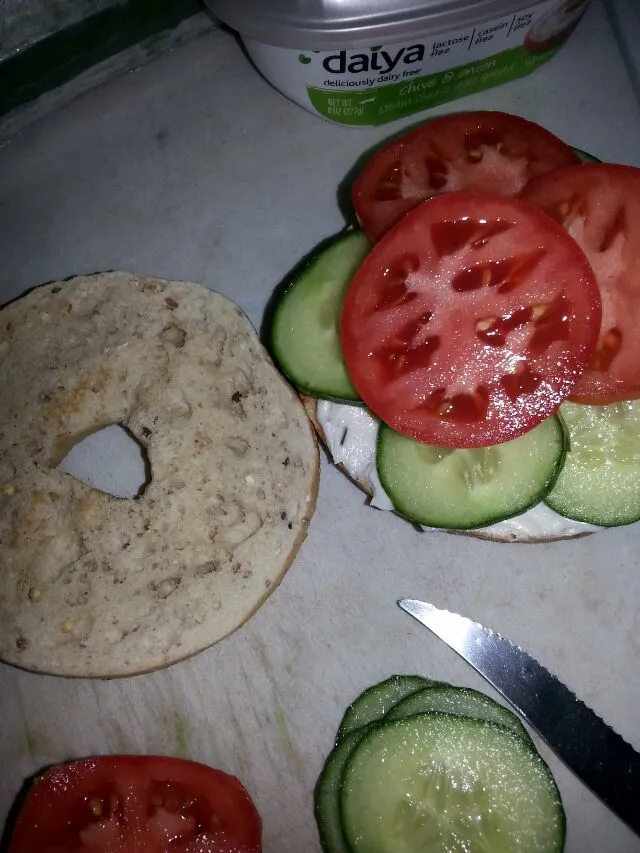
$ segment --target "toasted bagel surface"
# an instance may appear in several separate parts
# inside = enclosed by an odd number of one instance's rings
[[[168,665],[206,648],[243,624],[277,586],[305,537],[317,496],[318,456],[315,437],[298,398],[276,370],[244,313],[225,297],[200,286],[112,272],[40,286],[0,311],[0,371],[4,380],[0,416],[0,659],[27,669],[57,675],[107,677],[132,675]],[[77,440],[109,424],[121,424],[147,450],[151,479],[140,498],[121,499],[97,490],[56,469],[62,457]]]

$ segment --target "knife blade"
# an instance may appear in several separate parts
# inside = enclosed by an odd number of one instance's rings
[[[456,613],[439,609],[426,602],[413,599],[400,599],[399,606],[430,630],[459,654],[496,688],[515,709],[540,735],[572,771],[616,814],[636,833],[640,836],[640,754],[555,676],[521,648],[494,631]]]

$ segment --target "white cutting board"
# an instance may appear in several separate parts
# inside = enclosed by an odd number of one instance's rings
[[[639,527],[615,530],[577,541],[533,546],[498,545],[446,534],[420,534],[402,520],[371,509],[340,473],[323,463],[318,509],[306,543],[280,587],[246,627],[194,659],[154,674],[112,682],[69,680],[34,675],[0,665],[0,815],[6,815],[24,779],[46,764],[93,753],[124,751],[166,753],[193,757],[237,774],[252,793],[264,819],[264,853],[318,853],[311,792],[345,706],[363,688],[395,672],[415,672],[492,692],[464,662],[394,605],[398,596],[420,597],[471,616],[515,639],[552,669],[640,749],[640,616]],[[229,34],[215,31],[135,72],[109,83],[27,130],[0,149],[0,294],[3,301],[42,281],[110,267],[202,282],[235,298],[257,324],[272,288],[305,252],[343,225],[336,189],[365,149],[403,125],[361,130],[336,127],[309,115],[277,94],[254,72]],[[567,140],[604,158],[640,165],[640,111],[602,7],[595,4],[564,51],[532,77],[448,105],[448,111],[464,108],[505,109],[541,122]],[[568,815],[567,853],[640,851],[640,842],[541,747],[556,774]]]

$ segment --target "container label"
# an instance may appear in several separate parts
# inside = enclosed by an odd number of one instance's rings
[[[405,117],[417,112],[528,74],[555,53],[557,47],[533,56],[521,47],[510,50],[451,69],[417,77],[363,91],[307,87],[308,96],[315,110],[325,117],[343,124],[364,125],[377,125]]]
[[[402,118],[417,112],[528,74],[551,57],[570,34],[586,9],[589,0],[549,0],[464,30],[437,34],[427,40],[346,50],[301,52],[249,42],[246,47],[263,74],[286,95],[330,120],[347,125],[376,125]]]

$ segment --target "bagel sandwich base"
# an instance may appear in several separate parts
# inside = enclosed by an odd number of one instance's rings
[[[447,533],[469,536],[489,541],[504,543],[540,543],[579,538],[590,534],[598,530],[596,526],[563,518],[545,505],[539,505],[519,515],[485,527],[461,530],[447,529]],[[328,402],[300,393],[301,400],[319,438],[331,461],[366,495],[366,499],[373,508],[391,511],[403,518],[401,514],[396,512],[378,480],[374,464],[368,466],[366,471],[362,470],[362,465],[354,466],[345,461],[340,460],[337,453],[332,452],[332,439],[327,433],[319,407],[319,403]],[[432,532],[433,528],[424,527],[410,519],[405,519],[419,532]],[[358,406],[358,411],[364,412],[368,411]],[[344,404],[349,409],[357,408]],[[342,406],[338,403],[329,405]]]
[[[116,677],[146,672],[175,663],[205,649],[242,625],[276,588],[304,540],[317,498],[319,460],[316,438],[298,396],[277,371],[245,314],[227,298],[197,284],[140,277],[122,271],[74,278],[37,287],[0,310],[0,372],[3,378],[0,436],[0,660],[33,671],[63,676]],[[56,468],[71,446],[87,435],[113,423],[124,427],[146,451],[151,477],[141,496],[126,500],[101,492]]]

